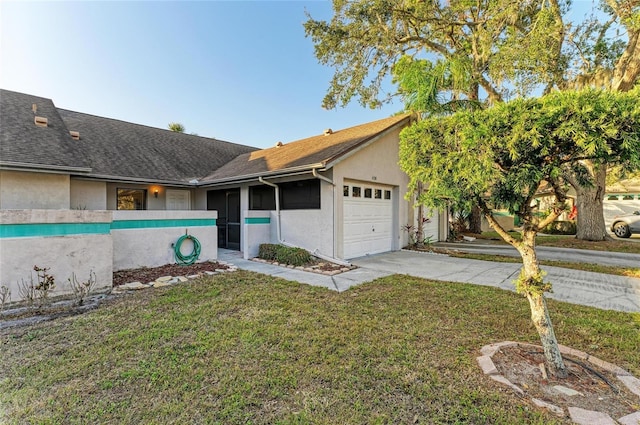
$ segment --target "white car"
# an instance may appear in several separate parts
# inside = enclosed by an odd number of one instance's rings
[[[640,234],[640,210],[637,210],[630,214],[615,216],[611,226],[611,230],[617,237],[624,238],[629,238],[633,234]]]

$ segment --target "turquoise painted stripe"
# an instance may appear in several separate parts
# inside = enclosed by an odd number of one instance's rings
[[[26,223],[24,224],[4,224],[0,225],[0,238],[40,237],[53,236],[80,235],[81,234],[110,234],[110,223]]]
[[[155,228],[180,227],[216,226],[216,219],[159,219],[157,220],[114,220],[111,225],[112,230],[136,229]]]
[[[246,217],[245,220],[245,224],[269,224],[270,222],[270,218],[268,217]]]

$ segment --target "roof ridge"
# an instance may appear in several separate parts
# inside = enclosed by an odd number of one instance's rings
[[[367,122],[336,130],[332,130],[330,136],[338,134],[342,132],[359,128],[367,127],[376,125],[383,121],[395,119],[399,122],[408,117],[412,116],[412,114],[408,112],[395,115],[393,115],[373,121]],[[282,146],[289,146],[296,143],[303,142],[322,136],[327,136],[323,133],[319,133],[314,135],[284,143]],[[259,150],[268,150],[278,148],[275,146],[270,146]],[[389,127],[393,125],[390,124]]]
[[[198,135],[171,131],[171,130],[153,126],[146,124],[142,124],[123,120],[123,119],[107,117],[99,115],[89,113],[81,112],[63,108],[56,107],[57,110],[101,119],[123,123],[155,130],[163,131],[169,133],[179,134],[183,136],[196,137],[194,138],[206,139],[218,142],[258,149],[254,146],[231,142],[226,140],[223,140],[212,137]]]

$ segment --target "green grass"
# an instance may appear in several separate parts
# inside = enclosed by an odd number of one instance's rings
[[[594,250],[640,254],[640,243],[632,241],[612,240],[595,242],[591,241],[576,240],[575,236],[557,235],[539,235],[536,239],[536,244],[540,246],[548,246],[566,248]],[[480,235],[472,235],[478,238],[496,241],[500,243],[505,243],[495,230],[494,231],[484,232]],[[519,232],[513,231],[509,232],[515,239],[520,240],[521,236]]]
[[[590,263],[578,263],[565,261],[551,260],[539,260],[539,264],[543,265],[567,268],[572,269],[608,274],[640,278],[640,268],[633,268],[602,265]],[[473,253],[457,251],[446,251],[446,254],[452,257],[465,258],[487,261],[515,263],[522,263],[522,259],[518,257],[499,255]]]
[[[481,374],[475,359],[484,344],[506,340],[538,342],[526,301],[515,293],[487,287],[431,281],[396,275],[340,293],[243,271],[206,278],[194,283],[131,294],[89,313],[1,333],[0,392],[0,423],[17,424],[99,423],[324,424],[378,424],[417,423],[440,424],[547,424],[568,423],[535,407]],[[617,364],[637,375],[640,371],[640,315],[606,311],[548,300],[559,341]]]

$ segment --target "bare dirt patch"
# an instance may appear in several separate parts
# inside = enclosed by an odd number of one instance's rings
[[[502,376],[524,390],[525,394],[530,398],[536,398],[563,408],[567,412],[568,407],[572,406],[588,410],[606,413],[615,419],[625,416],[640,410],[640,397],[631,392],[613,373],[581,359],[576,358],[570,355],[562,354],[570,375],[565,379],[557,379],[550,376],[545,380],[539,366],[544,360],[542,349],[537,347],[515,345],[500,348],[498,352],[492,356],[492,361]],[[570,396],[566,395],[554,388],[557,384],[575,390],[581,394]]]

